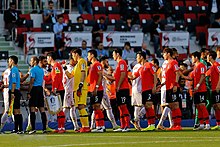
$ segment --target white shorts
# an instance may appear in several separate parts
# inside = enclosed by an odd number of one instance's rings
[[[111,109],[111,105],[110,100],[106,94],[103,95],[102,103],[101,101],[102,106],[105,110],[110,109]]]
[[[166,102],[166,90],[161,90],[161,106],[165,106],[169,104],[167,103]]]
[[[72,90],[70,91],[65,90],[64,98],[63,107],[68,108],[70,108],[74,106],[74,100],[73,91]]]
[[[5,88],[3,93],[4,101],[4,105],[5,109],[4,110],[5,112],[9,111],[9,92],[8,88]]]
[[[131,105],[134,106],[142,106],[142,93],[135,91],[134,92],[132,91]]]

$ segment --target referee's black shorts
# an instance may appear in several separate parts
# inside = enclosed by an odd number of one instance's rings
[[[21,95],[20,90],[15,89],[14,92],[14,96],[15,96],[14,100],[13,109],[20,109],[20,103]],[[11,90],[9,90],[9,102],[11,105]]]
[[[33,86],[30,93],[31,97],[29,101],[29,107],[39,107],[37,108],[41,107],[44,107],[44,102],[43,87],[41,86]]]

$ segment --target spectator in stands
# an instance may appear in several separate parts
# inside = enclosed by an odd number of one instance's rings
[[[65,51],[65,42],[62,41],[60,44],[60,48],[56,51],[57,59],[65,59],[66,58]],[[68,59],[68,56],[67,57]]]
[[[64,19],[62,15],[59,15],[57,19],[58,19],[58,21],[55,25],[54,23],[53,30],[55,34],[55,38],[56,48],[59,49],[60,47],[60,46],[62,39],[62,34],[64,26],[66,26],[68,25],[64,23]]]
[[[84,24],[84,21],[82,16],[78,16],[77,19],[77,23],[80,24]]]
[[[83,4],[85,4],[85,9],[87,13],[92,14],[93,14],[92,9],[92,0],[77,0],[77,9],[78,7],[79,14],[83,14]]]
[[[42,48],[42,52],[41,50],[42,56],[46,56],[45,57],[49,54],[47,53],[50,53],[50,50],[47,48]]]
[[[219,45],[216,49],[217,56],[216,60],[219,64],[220,62],[220,48]]]
[[[7,10],[6,10],[4,14],[5,28],[9,30],[10,36],[12,33],[13,28],[14,28],[20,25],[21,24],[21,20],[19,16],[21,13],[21,12],[16,10],[16,4],[13,2],[10,3],[10,8]]]
[[[53,1],[49,1],[48,4],[48,9],[44,10],[44,15],[43,13],[44,17],[43,15],[44,21],[46,23],[51,23],[55,24],[56,23],[56,19],[57,13],[55,9],[54,11],[54,2]]]
[[[93,27],[92,31],[92,35],[93,43],[95,43],[97,41],[101,41],[101,34],[104,33],[102,32],[107,30],[107,26],[105,22],[105,19],[102,15],[99,19],[99,23],[96,23]]]
[[[133,52],[133,48],[132,50],[131,47],[130,42],[125,42],[124,45],[123,53],[122,54],[122,58],[125,60],[131,59],[135,59],[136,55],[134,51]]]
[[[87,44],[86,40],[83,40],[82,43],[82,45],[80,49],[82,50],[82,58],[87,59],[88,52],[90,49],[91,48],[87,48]]]
[[[104,56],[109,57],[109,51],[105,49],[104,48],[103,43],[101,41],[98,43],[97,50],[96,48],[98,59],[99,59]]]
[[[215,15],[215,20],[212,24],[211,27],[214,28],[220,28],[220,14],[216,14],[218,15]]]
[[[126,22],[127,31],[131,31],[132,29],[132,18],[131,17],[127,17]]]
[[[151,30],[150,28],[150,33],[151,41],[153,42],[154,46],[154,51],[159,59],[160,57],[161,59],[161,50],[159,48],[160,40],[159,35],[160,31],[161,33],[162,27],[160,23],[161,19],[159,15],[155,15],[154,17],[153,15],[153,21],[151,25],[150,26]]]
[[[204,0],[207,4],[208,2],[208,13],[210,18],[211,24],[214,20],[215,18],[215,14],[216,16],[219,12],[220,14],[220,0]]]

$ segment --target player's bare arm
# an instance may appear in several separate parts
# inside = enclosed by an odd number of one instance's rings
[[[116,87],[117,91],[118,91],[121,86],[121,85],[124,80],[126,76],[126,73],[125,72],[121,72],[120,77],[117,88]]]
[[[194,89],[194,91],[197,91],[201,84],[205,78],[205,74],[202,74],[198,83]]]

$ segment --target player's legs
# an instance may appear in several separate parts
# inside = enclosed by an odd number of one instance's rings
[[[209,130],[210,128],[209,119],[209,115],[205,105],[206,99],[205,94],[207,93],[203,92],[198,92],[194,94],[194,105],[195,103],[197,110],[198,108],[198,117],[200,125],[199,127],[194,130],[199,130],[204,129]],[[206,123],[206,126],[204,126],[204,123]]]
[[[145,107],[146,111],[146,117],[148,120],[148,127],[144,129],[141,130],[144,131],[150,131],[155,130],[155,113],[153,105],[153,101],[154,99],[152,94],[152,90],[146,90],[148,91],[143,91],[142,94],[142,102]]]
[[[181,111],[179,107],[179,89],[178,91],[174,93],[173,90],[174,89],[169,89],[171,90],[167,90],[166,95],[166,99],[168,104],[169,102],[169,106],[171,110],[172,114],[173,126],[168,130],[179,130],[183,129],[181,127],[181,121],[182,115]]]
[[[0,131],[2,131],[2,129],[4,126],[8,118],[9,104],[9,95],[7,90],[6,92],[5,88],[3,93],[4,101],[4,112],[1,118]]]
[[[13,110],[14,118],[15,122],[14,120],[15,125],[14,126],[14,131],[13,129],[12,133],[16,133],[20,134],[23,133],[23,119],[20,109],[20,100],[21,94],[19,90],[15,90],[14,93],[15,96],[14,101]],[[10,100],[11,91],[9,91],[9,98]]]
[[[116,129],[120,127],[116,124],[116,123],[114,115],[112,111],[112,109],[111,105],[110,100],[107,95],[104,95],[101,103],[105,110],[106,110],[107,116],[111,123],[113,127],[113,129]]]
[[[81,125],[82,123],[82,129],[81,127],[80,132],[90,132],[88,117],[88,114],[85,108],[86,108],[87,94],[87,90],[82,90],[82,94],[79,98],[76,93],[77,92],[74,92],[74,96],[75,104],[79,111],[80,119]]]
[[[119,129],[113,130],[116,131],[121,131],[125,132],[130,131],[130,115],[126,104],[126,100],[129,96],[129,89],[122,89],[124,90],[119,90],[116,94],[117,103],[120,114],[120,121],[121,125]]]
[[[217,126],[210,128],[213,130],[220,130],[220,94],[215,91],[212,92],[212,97],[213,107],[215,111],[216,125]]]
[[[91,104],[92,104],[95,116],[95,119],[96,129],[93,129],[92,132],[104,132],[105,130],[104,117],[103,113],[101,109],[101,103],[103,96],[103,91],[98,91],[96,96],[91,96],[90,101],[91,99]]]
[[[57,115],[58,127],[58,133],[64,133],[65,131],[65,114],[62,109]],[[59,94],[60,94],[61,102],[62,104],[61,105],[63,106],[65,91],[66,90],[60,90],[56,92]]]

